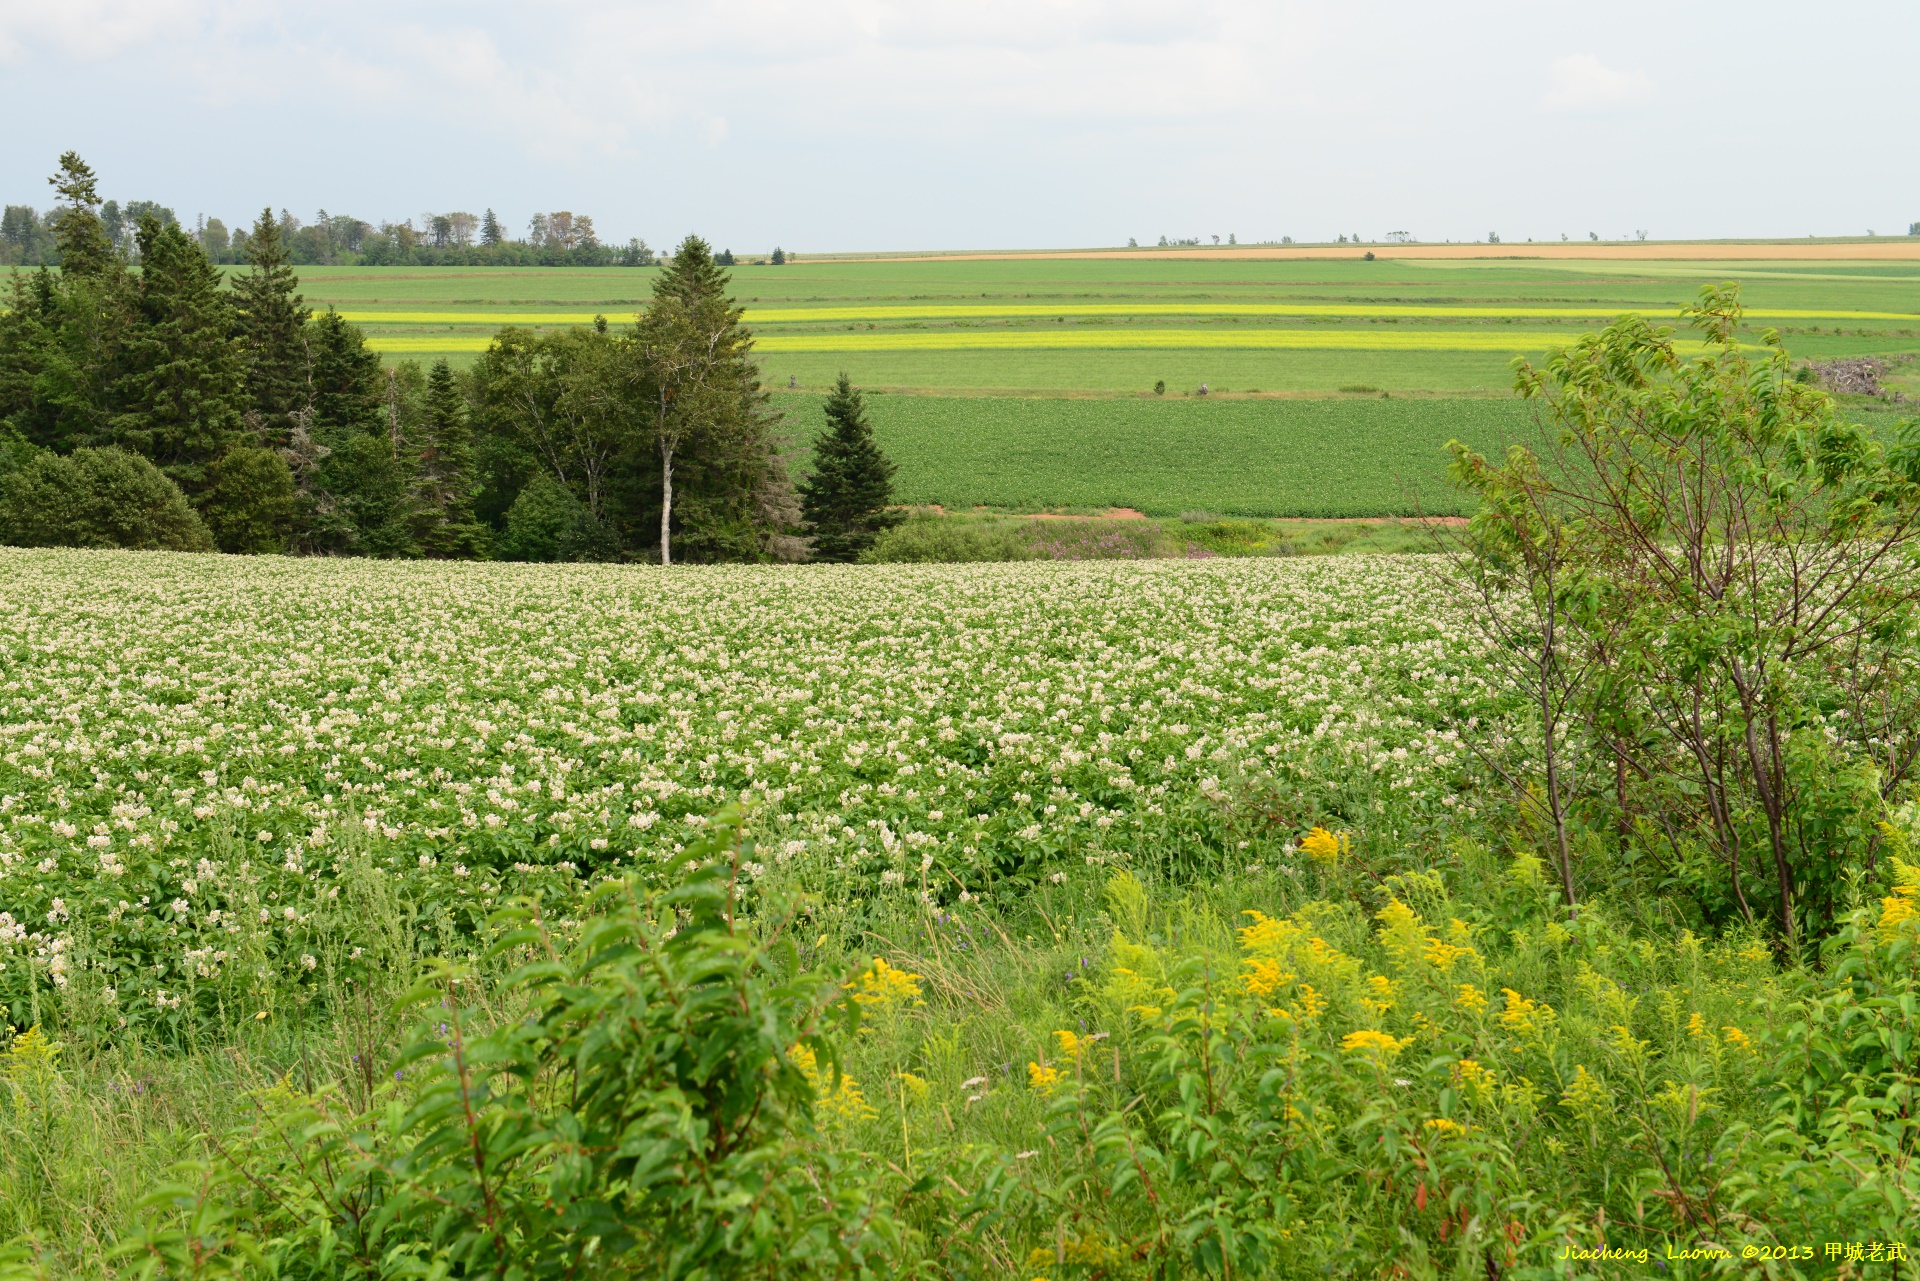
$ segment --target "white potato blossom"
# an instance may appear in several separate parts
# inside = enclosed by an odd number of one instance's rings
[[[57,895],[75,926],[118,955],[172,948],[238,949],[257,921],[287,938],[272,965],[297,971],[306,913],[343,889],[383,879],[421,905],[484,904],[531,889],[585,893],[601,874],[662,866],[727,801],[746,800],[768,873],[828,887],[828,913],[913,874],[943,897],[977,892],[1008,863],[1056,857],[1077,867],[1123,863],[1266,788],[1308,789],[1440,829],[1473,802],[1455,797],[1472,726],[1507,727],[1473,629],[1412,560],[1391,557],[875,567],[828,575],[738,567],[683,567],[669,576],[633,566],[581,566],[547,577],[521,566],[183,558],[0,548],[1,639],[36,656],[0,686],[0,914],[38,926]],[[119,980],[123,1008],[151,1012],[166,974]],[[0,970],[0,1003],[25,997],[26,966]],[[155,905],[113,892],[114,884],[150,887]],[[199,905],[189,912],[155,912],[179,895]]]

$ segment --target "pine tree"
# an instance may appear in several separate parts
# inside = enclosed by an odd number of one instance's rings
[[[311,312],[304,306],[281,226],[267,207],[257,219],[246,244],[250,270],[234,279],[234,289],[239,333],[245,360],[246,385],[252,412],[259,416],[259,428],[266,442],[277,447],[287,445],[295,425],[292,415],[308,406],[308,361],[304,330]]]
[[[500,245],[504,239],[504,233],[492,209],[488,208],[485,213],[481,228],[481,242],[483,246],[492,247]]]
[[[76,152],[68,151],[59,158],[60,172],[48,180],[64,203],[55,216],[54,228],[63,274],[81,277],[95,277],[112,272],[119,260],[99,213],[100,204],[95,174]]]
[[[425,555],[442,558],[481,555],[486,539],[471,510],[475,489],[468,405],[445,358],[435,362],[427,379],[424,413],[413,442],[417,452],[413,484],[415,541]]]
[[[232,335],[234,316],[217,271],[197,244],[176,224],[163,224],[153,213],[143,215],[136,231],[141,270],[133,287],[133,313],[122,343],[121,370],[112,395],[118,411],[110,421],[114,442],[155,462],[190,498],[204,493],[209,483],[207,468],[224,454],[242,430],[245,395],[239,347]]]
[[[824,407],[829,429],[814,442],[813,473],[801,486],[802,509],[814,535],[814,559],[825,561],[851,562],[872,545],[878,533],[900,522],[900,514],[889,511],[895,466],[879,449],[866,416],[862,396],[843,371]]]

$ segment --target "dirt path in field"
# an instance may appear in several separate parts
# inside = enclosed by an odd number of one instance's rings
[[[1920,261],[1920,237],[1890,237],[1864,241],[1798,243],[1794,242],[1551,243],[1483,245],[1457,244],[1262,246],[1112,250],[1015,251],[887,256],[869,261],[972,261],[1098,259],[1216,260],[1359,259],[1371,252],[1381,259],[1487,259],[1687,261],[1723,260]]]

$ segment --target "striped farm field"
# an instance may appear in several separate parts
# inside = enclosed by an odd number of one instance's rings
[[[1444,443],[1455,437],[1496,447],[1531,420],[1511,395],[1513,358],[1533,357],[1628,312],[1673,325],[1703,285],[1738,280],[1748,307],[1748,342],[1774,328],[1797,359],[1882,356],[1892,388],[1920,395],[1920,276],[1911,257],[1834,256],[1813,245],[1760,247],[1738,259],[1720,247],[1665,246],[1658,258],[1391,257],[1257,256],[816,259],[731,270],[733,292],[755,334],[765,384],[779,392],[798,445],[818,430],[818,394],[842,372],[873,392],[877,429],[900,462],[904,498],[960,506],[1132,506],[1161,513],[1198,508],[1253,515],[1364,515],[1407,511],[1408,483],[1437,504]],[[300,270],[308,303],[338,309],[389,359],[471,362],[506,324],[546,331],[595,321],[626,326],[650,297],[654,269],[307,268]]]
[[[982,319],[1163,316],[1388,319],[1563,319],[1608,320],[1622,313],[1620,308],[1511,306],[1507,307],[1395,305],[1358,302],[1344,305],[1193,303],[1010,305],[890,305],[744,309],[749,325],[925,319],[961,322]],[[347,311],[340,314],[355,323],[451,325],[586,325],[604,316],[604,312],[436,311]],[[1920,322],[1920,313],[1818,309],[1751,309],[1748,314],[1754,320],[1827,320]]]
[[[1553,333],[1280,329],[1108,329],[967,331],[762,334],[757,337],[757,349],[767,353],[1036,349],[1345,349],[1362,350],[1540,352],[1575,340],[1577,331]],[[444,336],[379,335],[370,344],[382,351],[484,350],[491,339],[486,335]]]

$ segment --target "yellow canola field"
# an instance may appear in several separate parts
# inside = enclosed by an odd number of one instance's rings
[[[1533,332],[1252,329],[1101,329],[964,331],[756,334],[755,349],[766,352],[871,352],[925,350],[1088,349],[1312,349],[1531,352],[1574,342],[1578,334]],[[428,336],[375,334],[367,338],[369,348],[392,353],[484,351],[491,337],[469,333]]]
[[[747,308],[748,324],[909,320],[916,319],[945,320],[1123,316],[1209,316],[1232,317],[1501,319],[1610,318],[1627,313],[1619,308],[1260,303],[1248,304],[1194,302],[1119,304],[997,304],[979,305],[921,304],[796,308]],[[363,324],[527,325],[532,326],[591,324],[601,313],[342,311],[343,319]],[[1920,313],[1807,309],[1752,309],[1745,313],[1752,320],[1867,320],[1920,322]],[[625,321],[630,313],[607,316],[610,321]]]

